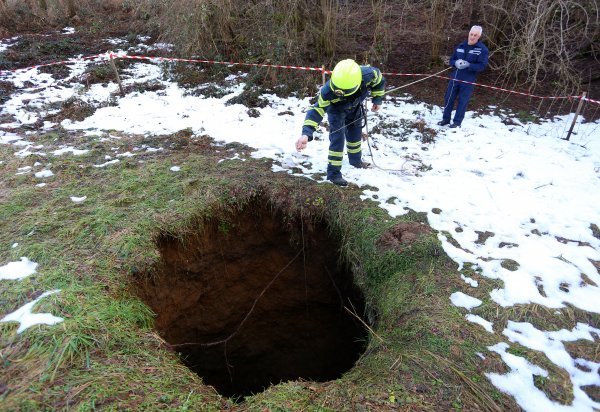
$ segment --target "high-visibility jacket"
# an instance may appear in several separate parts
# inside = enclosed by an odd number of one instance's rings
[[[381,105],[384,94],[385,80],[378,68],[368,66],[361,66],[362,80],[359,89],[351,95],[339,97],[332,91],[329,79],[319,92],[316,103],[308,110],[302,128],[302,135],[308,136],[309,141],[313,141],[313,134],[315,130],[321,122],[326,111],[350,112],[354,110],[367,98],[370,92],[373,104]]]

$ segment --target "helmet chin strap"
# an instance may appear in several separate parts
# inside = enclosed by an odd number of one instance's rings
[[[342,89],[338,89],[330,80],[330,86],[335,95],[339,97],[349,96],[355,93],[360,88],[360,84],[354,88],[346,90]]]

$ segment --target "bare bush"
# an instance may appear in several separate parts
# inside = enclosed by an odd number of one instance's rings
[[[598,3],[594,0],[547,0],[531,1],[497,0],[482,5],[486,17],[485,22],[490,32],[488,37],[492,52],[491,67],[501,72],[506,80],[512,79],[517,83],[527,84],[533,87],[550,76],[555,80],[555,85],[564,91],[578,90],[581,83],[581,75],[576,68],[576,60],[587,53],[597,63],[598,51],[593,49],[600,39],[599,12]]]
[[[71,0],[66,1],[60,0],[26,0],[22,1],[16,0],[4,0],[0,5],[0,27],[9,30],[35,29],[65,21],[68,18],[74,16],[73,12],[76,10],[76,4]]]
[[[53,27],[68,24],[72,19],[80,17],[80,13],[92,16],[100,16],[108,12],[127,8],[130,1],[124,0],[81,0],[77,1],[73,0],[0,0],[0,28],[8,32],[21,31],[31,31],[47,29]]]
[[[391,6],[389,0],[373,0],[369,3],[341,0],[257,0],[250,2],[242,0],[184,0],[177,2],[164,2],[156,0],[138,0],[138,8],[154,11],[163,40],[175,44],[176,48],[189,55],[201,55],[206,57],[241,58],[248,60],[301,63],[318,61],[329,64],[340,56],[359,58],[358,53],[385,60],[391,47],[389,23],[386,19]],[[369,38],[365,51],[363,40],[365,36]],[[352,47],[361,42],[364,48]]]
[[[340,4],[339,0],[328,0],[308,1],[304,0],[280,1],[261,0],[252,2],[240,0],[184,0],[177,2],[164,2],[149,0],[141,0],[146,9],[155,9],[156,17],[160,22],[161,36],[165,41],[173,42],[180,51],[190,55],[195,54],[225,58],[242,57],[252,60],[300,61],[313,51],[319,55],[334,55],[337,42]]]
[[[431,50],[431,61],[434,62],[439,59],[440,53],[440,47],[444,33],[444,32],[447,13],[446,0],[431,0],[431,9],[430,16],[427,22],[427,27],[430,34]]]
[[[390,25],[390,18],[392,6],[388,0],[371,0],[371,8],[370,6],[371,15],[368,20],[372,22],[372,37],[367,55],[365,57],[365,63],[372,62],[386,62],[393,47],[392,32]]]
[[[109,16],[117,10],[134,11],[137,21],[131,20],[128,30],[135,31],[143,23],[144,30],[159,34],[162,40],[174,44],[179,54],[226,60],[296,64],[323,64],[330,68],[337,59],[351,57],[363,63],[389,64],[396,70],[427,70],[442,63],[441,56],[449,53],[458,41],[465,39],[469,26],[480,23],[484,28],[484,41],[490,49],[490,69],[506,83],[525,85],[531,90],[541,83],[553,83],[563,91],[579,89],[582,83],[600,78],[600,32],[598,0],[492,0],[485,2],[470,0],[371,0],[367,2],[354,0],[183,0],[170,2],[161,0],[0,0],[0,36],[17,31],[30,31],[67,23],[75,17]]]

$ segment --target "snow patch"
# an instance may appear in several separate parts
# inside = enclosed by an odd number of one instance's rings
[[[38,265],[37,263],[31,261],[26,257],[21,257],[20,261],[10,262],[4,266],[0,266],[0,280],[20,280],[35,273]],[[11,247],[15,249],[18,243],[16,243]]]
[[[72,196],[71,195],[70,200],[75,203],[80,203],[84,202],[87,198],[87,196],[79,197]]]
[[[450,297],[452,303],[456,306],[465,308],[470,311],[473,308],[478,306],[482,304],[482,301],[478,299],[465,294],[462,292],[454,292]]]
[[[62,322],[64,318],[56,317],[49,313],[33,313],[32,310],[35,305],[42,299],[48,296],[59,292],[61,290],[52,290],[44,293],[32,302],[26,304],[20,308],[0,319],[0,322],[16,322],[20,323],[17,333],[19,334],[32,326],[40,324],[53,325]]]
[[[477,315],[469,314],[465,315],[465,316],[468,321],[474,323],[481,325],[485,330],[491,333],[493,333],[493,323],[488,321]]]

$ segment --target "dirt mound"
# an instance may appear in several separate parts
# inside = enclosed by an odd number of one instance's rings
[[[399,251],[413,243],[425,235],[431,233],[431,228],[427,225],[416,222],[401,222],[393,227],[382,235],[376,244],[381,248],[387,250],[394,250]]]

